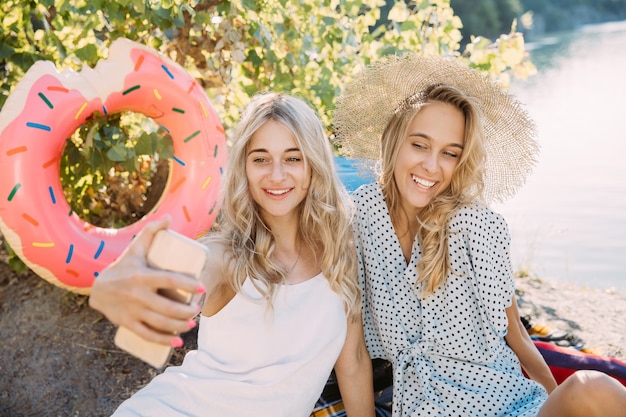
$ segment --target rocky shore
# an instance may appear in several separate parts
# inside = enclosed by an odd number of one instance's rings
[[[626,293],[614,290],[602,290],[565,283],[541,280],[535,277],[516,278],[516,289],[520,314],[530,318],[531,323],[539,327],[543,326],[547,332],[552,331],[557,339],[563,335],[575,336],[571,339],[578,339],[587,351],[601,355],[615,357],[626,362]]]

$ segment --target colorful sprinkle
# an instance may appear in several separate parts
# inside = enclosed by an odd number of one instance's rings
[[[98,259],[102,252],[104,248],[105,242],[102,240],[100,243],[98,248],[94,256],[94,259]]]
[[[103,114],[106,115],[108,114],[108,112],[107,108],[103,105],[102,107],[103,111]]]
[[[71,261],[74,249],[74,245],[72,244],[70,244],[67,257],[66,258],[66,264],[69,264]]]
[[[173,110],[171,111],[177,112],[183,114],[185,113],[185,111],[181,109],[175,107],[171,109]]]
[[[202,101],[199,101],[199,103],[201,107],[204,117],[206,118],[208,117],[208,113],[204,104]]]
[[[25,146],[21,146],[11,149],[9,149],[6,153],[7,156],[10,156],[18,153],[27,151],[27,147]]]
[[[35,219],[26,213],[23,213],[22,216],[24,219],[36,227],[39,226],[39,222]]]
[[[77,271],[69,269],[68,270],[67,268],[66,273],[73,276],[77,278],[79,277],[79,273]]]
[[[55,157],[41,165],[43,169],[45,169],[53,165],[54,165],[57,160],[57,157]]]
[[[174,76],[166,66],[165,64],[162,64],[161,67],[167,74],[171,79],[174,79]]]
[[[218,153],[218,145],[216,144],[214,148],[214,158],[216,158]]]
[[[162,100],[162,97],[159,92],[158,89],[155,88],[153,91],[155,96],[158,100]]]
[[[192,81],[187,91],[187,94],[191,93],[191,92],[196,85],[196,81],[194,81],[196,80]]]
[[[214,211],[216,207],[216,204],[218,203],[214,202],[208,214],[211,215],[212,215],[212,214]]]
[[[43,93],[39,92],[38,95],[46,104],[50,109],[53,109],[54,107],[52,103],[49,100]]]
[[[33,242],[32,245],[33,247],[42,248],[51,248],[55,246],[55,243],[53,242]]]
[[[126,95],[133,91],[134,91],[140,88],[140,85],[136,85],[136,86],[131,87],[121,93],[124,95]]]
[[[77,112],[74,116],[74,119],[77,120],[82,112],[84,111],[88,104],[87,102],[84,102],[81,106]]]
[[[186,166],[185,162],[175,156],[173,156],[173,159],[182,166]]]
[[[199,134],[200,134],[200,130],[199,130],[195,132],[191,135],[185,139],[184,140],[183,142],[186,143],[190,141],[192,139]]]
[[[172,187],[170,192],[173,193],[177,190],[180,185],[185,182],[186,178],[187,177],[183,177],[175,183]]]
[[[53,204],[56,204],[56,198],[52,186],[49,186],[49,193]]]
[[[51,131],[51,127],[46,125],[36,123],[32,122],[27,122],[25,126],[35,128],[47,131]]]
[[[70,91],[67,88],[58,86],[49,86],[48,85],[47,90],[51,91],[55,91],[67,93]]]
[[[95,279],[96,278],[99,276],[99,272],[97,271],[95,271],[93,275],[94,275]]]
[[[17,183],[13,188],[8,197],[8,201],[11,201],[14,197],[16,193],[19,189],[21,187],[21,183]]]
[[[158,125],[165,130],[168,134],[170,134],[170,130],[168,128],[161,124]]]
[[[204,182],[203,183],[201,187],[201,189],[205,189],[209,184],[211,182],[212,178],[211,176],[208,176]]]
[[[219,169],[221,175],[223,175],[223,167],[220,166]]]
[[[144,61],[144,55],[140,55],[135,65],[134,70],[134,71],[138,71],[142,65]]]
[[[191,222],[191,218],[188,211],[187,207],[184,205],[183,204],[182,208],[185,218],[188,221],[186,222]]]

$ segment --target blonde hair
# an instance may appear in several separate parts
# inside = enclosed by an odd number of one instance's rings
[[[401,216],[409,216],[402,209],[400,192],[394,177],[394,170],[399,151],[407,132],[408,126],[425,103],[438,102],[450,104],[459,109],[465,117],[464,149],[452,177],[449,187],[436,197],[419,212],[417,234],[423,255],[417,264],[418,277],[415,286],[422,284],[422,295],[427,296],[433,293],[445,280],[450,270],[448,246],[449,220],[461,206],[468,204],[482,193],[484,185],[483,181],[484,175],[485,156],[484,141],[478,106],[473,99],[455,87],[444,85],[436,85],[427,89],[421,94],[409,98],[405,104],[399,108],[389,121],[382,135],[380,184],[393,222],[397,223]]]
[[[348,313],[353,317],[360,313],[360,295],[357,279],[357,264],[351,223],[354,210],[349,196],[340,181],[333,166],[333,155],[331,147],[320,120],[312,108],[301,99],[286,94],[264,93],[255,95],[244,111],[235,131],[222,186],[223,200],[218,229],[206,238],[220,241],[227,249],[229,273],[224,274],[228,283],[237,293],[247,277],[254,277],[259,282],[258,288],[270,305],[277,285],[283,283],[286,271],[271,257],[276,245],[274,237],[262,219],[257,206],[249,194],[246,172],[246,150],[255,132],[268,121],[273,120],[289,129],[302,153],[304,161],[311,169],[311,181],[307,195],[300,205],[300,219],[299,230],[304,243],[313,249],[322,272],[329,282],[332,289],[343,297]]]

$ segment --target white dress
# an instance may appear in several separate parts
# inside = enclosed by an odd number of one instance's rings
[[[413,245],[410,263],[406,263],[379,185],[375,183],[361,187],[352,194],[358,211],[355,221],[355,236],[359,258],[359,280],[364,292],[363,318],[367,345],[372,357],[391,360],[394,370],[394,392],[393,417],[442,416],[456,417],[495,416],[535,416],[547,397],[545,390],[537,383],[523,376],[517,357],[504,340],[507,328],[505,308],[510,305],[514,284],[509,252],[510,237],[504,218],[484,206],[463,207],[453,218],[450,225],[449,248],[452,270],[444,284],[431,296],[424,299],[414,287],[417,278],[416,263],[422,255],[417,238]]]
[[[273,305],[273,310],[268,310],[260,295],[248,278],[241,289],[249,298],[239,293],[219,312],[211,317],[201,316],[198,333],[198,350],[187,353],[181,366],[170,367],[122,404],[113,416],[144,416],[277,417],[308,417],[321,393],[344,344],[347,330],[347,320],[342,298],[332,290],[326,278],[321,274],[300,284],[279,286]]]

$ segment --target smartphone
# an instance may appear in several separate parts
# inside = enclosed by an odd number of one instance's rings
[[[147,255],[147,262],[150,267],[185,274],[198,279],[203,271],[208,254],[205,246],[188,237],[168,229],[162,229],[155,234]],[[125,327],[119,326],[114,339],[115,345],[158,369],[163,368],[169,360],[173,351],[172,347],[147,341]],[[159,293],[169,298],[185,304],[198,303],[202,295],[189,293],[181,290],[167,289],[160,289]]]

